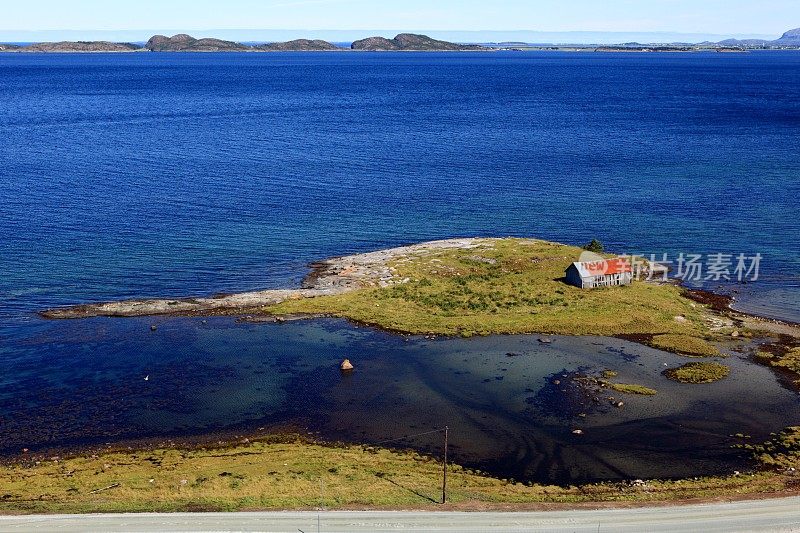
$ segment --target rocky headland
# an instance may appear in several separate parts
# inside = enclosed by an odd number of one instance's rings
[[[312,270],[300,288],[267,290],[194,298],[154,299],[143,299],[87,304],[45,310],[41,314],[44,318],[58,319],[82,318],[100,316],[126,317],[160,315],[199,315],[238,314],[288,300],[341,294],[361,288],[375,286],[386,286],[403,280],[395,280],[389,263],[394,259],[422,255],[448,249],[465,249],[476,248],[485,243],[487,239],[453,239],[451,240],[435,241],[354,255],[333,258],[311,264]]]

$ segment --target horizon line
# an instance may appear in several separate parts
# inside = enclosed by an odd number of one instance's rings
[[[225,32],[229,31],[242,32],[286,31],[329,32],[396,31],[402,32],[421,31],[469,33],[484,33],[488,32],[505,33],[595,33],[610,34],[633,33],[659,34],[716,35],[773,35],[767,33],[751,32],[747,33],[739,32],[732,33],[713,31],[709,32],[682,30],[616,30],[572,29],[499,29],[495,28],[473,29],[453,29],[431,28],[400,29],[394,28],[256,28],[212,27],[202,28],[198,27],[181,29],[177,28],[164,27],[160,28],[115,28],[111,29],[89,28],[58,28],[24,29],[0,28],[0,32],[32,33],[47,32],[101,32],[105,33],[120,32],[153,32],[162,31]],[[776,31],[775,34],[779,35],[792,28]]]

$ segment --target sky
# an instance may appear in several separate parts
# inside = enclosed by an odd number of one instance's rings
[[[38,0],[34,2],[3,0],[0,38],[39,33],[71,35],[104,33],[129,36],[142,31],[142,38],[155,31],[168,30],[193,32],[215,30],[303,30],[308,37],[316,30],[437,30],[440,34],[457,31],[519,31],[560,33],[572,31],[691,34],[731,36],[768,36],[774,38],[790,28],[800,27],[800,0],[430,0],[147,0],[125,1],[103,0]]]

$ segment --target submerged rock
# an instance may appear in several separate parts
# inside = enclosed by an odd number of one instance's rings
[[[344,359],[340,365],[340,370],[344,372],[348,372],[353,370],[354,366],[352,364],[349,359]]]

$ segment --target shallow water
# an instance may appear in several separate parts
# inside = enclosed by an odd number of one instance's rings
[[[441,435],[401,439],[405,436],[449,425],[452,459],[504,477],[561,483],[606,479],[682,476],[731,471],[744,465],[742,456],[729,447],[738,440],[729,435],[743,432],[756,441],[793,422],[800,403],[796,394],[781,387],[771,371],[734,356],[726,361],[734,368],[730,379],[701,387],[673,383],[659,374],[666,367],[684,363],[686,359],[621,340],[595,337],[554,337],[550,345],[531,335],[457,339],[405,338],[331,319],[275,324],[236,323],[233,319],[157,319],[157,331],[150,331],[151,319],[100,319],[43,323],[12,352],[5,344],[0,355],[11,361],[0,382],[0,447],[8,454],[20,449],[100,443],[122,439],[207,433],[230,428],[243,431],[276,424],[305,428],[325,438],[370,443],[396,439],[391,445],[441,453]],[[569,372],[598,372],[604,369],[619,370],[618,382],[644,384],[660,391],[654,398],[606,392],[597,404],[560,389],[567,387]],[[341,375],[337,364],[346,356],[357,366],[351,375]],[[625,402],[622,409],[611,406],[607,394]],[[571,434],[576,427],[585,434]]]

